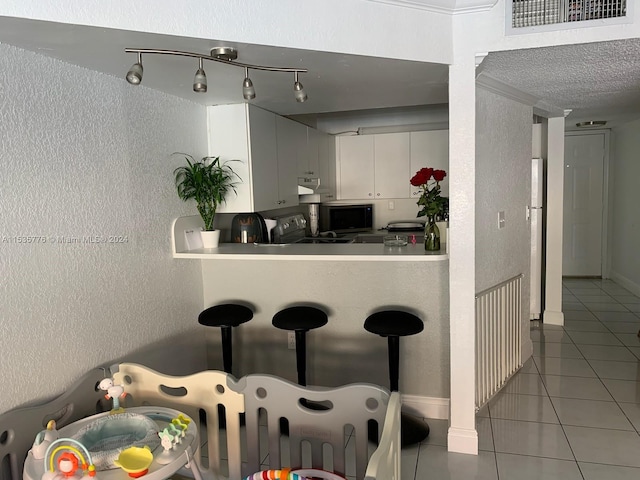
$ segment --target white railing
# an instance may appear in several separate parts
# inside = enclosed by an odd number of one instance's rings
[[[521,274],[476,294],[476,408],[480,409],[492,396],[500,390],[511,376],[522,366],[521,357],[521,331],[522,309],[521,288],[523,275]]]
[[[512,0],[512,27],[522,27],[551,24],[613,18],[626,16],[626,0]]]

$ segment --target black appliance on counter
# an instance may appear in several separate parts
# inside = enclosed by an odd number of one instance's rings
[[[346,233],[365,232],[373,229],[373,204],[336,205],[330,204],[328,205],[321,205],[320,210],[320,231],[332,231],[336,233]]]
[[[231,228],[231,243],[268,243],[269,239],[265,221],[261,214],[257,213],[244,213],[233,216]]]
[[[301,244],[326,244],[351,243],[354,238],[346,238],[335,233],[331,236],[326,236],[310,237],[306,236],[307,228],[307,221],[303,214],[298,213],[285,216],[275,217],[276,225],[273,230],[273,243],[280,244],[288,244],[292,243]]]

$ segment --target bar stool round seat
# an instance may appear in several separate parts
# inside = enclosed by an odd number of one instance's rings
[[[272,319],[272,323],[274,327],[281,329],[295,332],[296,346],[296,361],[298,380],[298,384],[302,386],[306,386],[306,332],[310,330],[322,327],[328,323],[328,318],[326,313],[318,308],[310,306],[293,306],[284,309],[276,313]]]
[[[207,308],[199,314],[198,321],[201,325],[221,328],[223,357],[223,368],[226,373],[232,373],[232,328],[247,322],[253,318],[253,311],[246,306],[237,304],[221,304]]]
[[[390,387],[391,391],[398,391],[399,377],[399,337],[414,335],[423,331],[424,325],[421,319],[410,313],[397,310],[382,310],[371,315],[364,321],[364,327],[367,331],[388,338],[388,354]],[[428,425],[422,420],[402,412],[401,421],[401,443],[402,447],[422,442],[429,434],[430,430]]]

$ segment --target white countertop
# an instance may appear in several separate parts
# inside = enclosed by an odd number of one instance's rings
[[[402,247],[387,247],[382,244],[283,244],[279,245],[267,244],[254,244],[222,243],[217,249],[201,249],[174,253],[174,258],[192,258],[218,260],[223,259],[246,260],[289,260],[354,261],[411,261],[428,262],[449,260],[449,255],[445,253],[445,244],[440,251],[426,252],[422,243],[412,244]]]

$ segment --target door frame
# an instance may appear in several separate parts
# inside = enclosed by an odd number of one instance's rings
[[[608,247],[610,238],[609,229],[609,217],[612,212],[610,212],[609,192],[612,187],[611,182],[610,167],[611,129],[596,129],[587,131],[565,131],[565,137],[572,136],[604,135],[603,181],[602,202],[602,222],[601,243],[602,247],[601,256],[601,275],[603,279],[610,278],[611,253]]]

